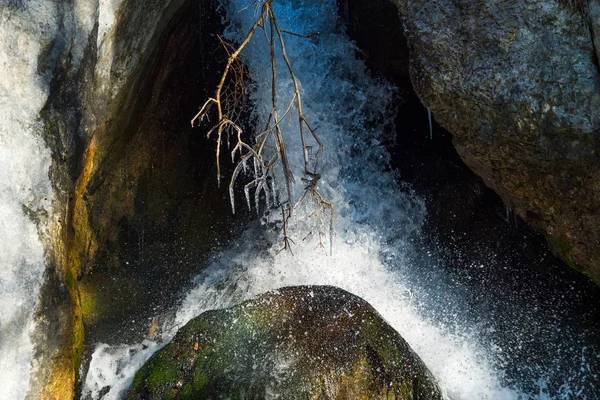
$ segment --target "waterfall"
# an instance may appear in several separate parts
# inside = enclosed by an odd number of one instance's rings
[[[195,284],[162,328],[167,343],[179,327],[206,310],[227,307],[266,291],[292,285],[334,285],[364,298],[403,336],[437,378],[446,397],[453,399],[511,399],[569,397],[571,390],[567,382],[550,396],[545,385],[547,371],[540,371],[534,390],[525,391],[519,386],[531,377],[523,373],[522,382],[507,381],[500,354],[502,347],[485,343],[485,333],[478,325],[469,323],[463,292],[469,288],[457,287],[439,271],[422,274],[423,268],[417,265],[424,258],[413,245],[413,239],[420,234],[426,211],[422,200],[398,182],[396,174],[387,167],[390,158],[383,143],[396,132],[393,122],[395,115],[391,100],[394,89],[388,84],[370,76],[363,62],[356,57],[357,49],[348,39],[338,18],[335,0],[276,0],[274,5],[281,28],[301,34],[320,32],[308,39],[290,35],[285,36],[288,54],[301,85],[305,113],[325,144],[321,167],[320,190],[335,206],[335,235],[324,240],[333,240],[333,254],[329,254],[328,245],[320,246],[319,235],[315,233],[310,202],[296,211],[289,228],[295,242],[291,252],[282,251],[282,238],[272,226],[279,221],[279,214],[273,210],[265,212],[260,221],[250,227],[228,248],[213,254],[208,266],[195,278]],[[137,369],[163,345],[147,340],[143,343],[117,346],[98,345],[93,355],[83,389],[83,398],[119,399],[124,395]],[[257,126],[264,126],[271,107],[269,49],[263,34],[258,34],[243,54],[251,79],[249,90]],[[240,42],[258,15],[250,0],[225,0],[223,6],[227,15],[226,39]],[[295,199],[301,196],[303,163],[299,135],[294,123],[284,121],[283,129],[296,183],[292,190]],[[291,99],[293,84],[282,60],[278,59],[278,96],[282,105]],[[239,207],[244,205],[243,199],[237,199]],[[280,198],[285,189],[280,187]]]
[[[27,391],[32,362],[33,345],[30,339],[30,333],[34,326],[32,318],[45,266],[43,246],[38,236],[38,230],[45,229],[42,223],[37,227],[33,217],[50,211],[53,196],[49,178],[50,152],[45,146],[42,136],[42,124],[38,115],[48,97],[48,81],[39,75],[38,56],[56,34],[56,6],[53,1],[32,1],[25,5],[3,2],[0,8],[0,40],[2,44],[0,55],[0,149],[0,399],[12,400],[25,398]]]

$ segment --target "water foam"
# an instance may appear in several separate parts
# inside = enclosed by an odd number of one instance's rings
[[[48,82],[38,74],[37,58],[44,46],[49,44],[56,33],[56,3],[49,1],[32,1],[22,5],[15,3],[11,5],[3,2],[0,8],[0,40],[3,44],[0,53],[0,158],[0,399],[10,400],[21,399],[27,394],[33,348],[29,334],[33,326],[32,315],[45,267],[43,247],[38,236],[38,228],[28,215],[51,209],[52,191],[48,174],[51,159],[49,150],[45,146],[41,137],[42,126],[38,115],[48,96]]]
[[[206,310],[228,307],[263,292],[291,285],[335,285],[364,298],[405,338],[437,378],[447,399],[505,399],[548,398],[540,381],[540,393],[525,393],[506,384],[499,364],[481,343],[477,327],[468,325],[461,316],[463,306],[460,292],[436,276],[419,276],[412,264],[416,259],[411,240],[420,231],[425,212],[423,203],[406,188],[399,186],[395,174],[387,168],[389,157],[383,145],[387,132],[393,133],[392,87],[369,76],[362,61],[355,58],[356,48],[349,41],[338,24],[335,0],[274,1],[281,27],[301,34],[320,32],[309,40],[286,35],[288,53],[301,84],[306,114],[325,143],[325,156],[321,163],[323,175],[320,185],[323,192],[336,206],[335,233],[332,256],[318,242],[310,216],[310,207],[299,210],[290,228],[295,242],[293,253],[281,252],[281,236],[268,230],[277,217],[276,213],[263,217],[261,227],[251,227],[227,250],[214,254],[209,266],[196,278],[195,285],[164,328],[167,343],[179,326]],[[138,367],[161,346],[127,345],[127,351],[113,351],[101,344],[94,353],[83,396],[96,399],[105,392],[105,399],[118,399],[134,377],[125,370],[133,363]],[[269,53],[265,39],[259,34],[243,55],[252,79],[250,91],[259,127],[271,109]],[[256,11],[243,0],[229,0],[224,4],[228,17],[227,39],[239,41],[256,17]],[[289,154],[296,178],[295,197],[301,194],[302,153],[291,150]],[[292,84],[290,77],[280,71],[277,94],[283,104],[290,99]],[[298,149],[300,141],[294,124],[285,126],[288,149]],[[443,297],[444,309],[432,311],[441,301],[430,299],[432,291]],[[282,60],[278,60],[279,71],[285,70]]]

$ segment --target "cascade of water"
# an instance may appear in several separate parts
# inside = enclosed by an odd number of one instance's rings
[[[0,71],[0,175],[0,399],[12,400],[24,398],[28,389],[28,382],[31,369],[33,346],[30,339],[30,331],[33,327],[32,316],[45,267],[43,247],[38,236],[38,228],[31,216],[43,210],[50,211],[52,198],[52,191],[49,178],[50,152],[45,146],[41,135],[42,127],[38,115],[48,96],[48,83],[39,74],[37,57],[56,34],[56,6],[53,1],[31,1],[27,5],[2,3],[0,7]]]
[[[382,144],[387,133],[393,133],[394,111],[391,106],[392,87],[369,76],[362,61],[355,58],[356,48],[348,41],[338,20],[335,0],[275,0],[275,8],[281,28],[301,34],[320,32],[309,39],[286,35],[287,49],[301,88],[306,114],[325,143],[325,153],[321,163],[321,191],[336,205],[335,236],[325,240],[333,240],[333,255],[328,254],[327,246],[320,246],[309,207],[299,209],[289,226],[295,241],[294,254],[279,251],[282,246],[280,235],[265,230],[277,217],[275,213],[263,216],[264,227],[251,227],[228,249],[215,255],[209,265],[196,279],[196,283],[165,328],[165,340],[169,340],[176,328],[206,310],[227,307],[266,291],[290,285],[334,285],[360,296],[372,304],[415,350],[437,378],[446,396],[453,399],[494,399],[549,398],[541,382],[536,393],[525,393],[515,385],[507,385],[500,362],[482,344],[477,326],[470,326],[462,315],[465,310],[460,289],[434,275],[419,277],[411,265],[417,258],[410,240],[420,232],[425,212],[423,202],[397,183],[397,177],[386,167],[390,157]],[[160,346],[147,344],[117,347],[99,346],[93,355],[84,390],[84,397],[97,398],[110,387],[105,399],[119,398],[130,383],[134,372]],[[263,126],[271,109],[269,49],[264,36],[259,34],[243,54],[252,79],[250,93],[258,126]],[[229,0],[224,2],[228,20],[227,39],[240,42],[258,15],[248,0]],[[299,136],[295,124],[284,122],[283,128],[296,181],[295,196],[301,196],[303,163]],[[283,72],[278,77],[278,96],[282,104],[287,104],[293,92],[291,76]],[[279,70],[286,71],[282,59],[277,59]],[[443,301],[433,299],[433,291],[444,297]],[[431,310],[443,303],[443,309]]]

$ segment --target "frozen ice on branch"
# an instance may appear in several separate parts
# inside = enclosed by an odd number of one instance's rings
[[[253,2],[249,7],[256,7],[258,17],[239,46],[235,48],[221,40],[228,53],[228,58],[214,97],[208,99],[191,121],[192,126],[207,119],[210,113],[216,108],[217,122],[208,132],[207,137],[217,136],[216,154],[217,178],[220,186],[221,176],[221,148],[225,140],[229,148],[231,137],[235,142],[231,154],[233,162],[238,160],[229,182],[229,193],[233,212],[235,213],[235,187],[242,172],[246,175],[249,162],[252,176],[251,181],[244,185],[244,191],[248,207],[252,205],[250,191],[254,189],[254,205],[258,214],[261,191],[268,206],[281,207],[282,213],[282,230],[284,238],[284,249],[290,249],[287,225],[295,209],[308,198],[313,200],[316,208],[312,214],[317,222],[320,240],[324,234],[320,228],[323,217],[328,217],[329,235],[333,236],[333,225],[334,205],[322,195],[318,188],[318,183],[321,177],[319,170],[319,159],[323,151],[323,143],[304,114],[300,84],[286,51],[284,35],[290,35],[309,38],[319,33],[302,34],[281,29],[278,24],[272,0]],[[245,97],[244,70],[241,58],[241,53],[251,41],[256,33],[261,31],[264,35],[270,50],[271,86],[271,108],[264,130],[253,136],[247,135],[239,122],[240,110]],[[295,181],[287,154],[284,130],[281,123],[286,117],[291,119],[295,116],[297,120],[302,149],[304,168],[302,180],[303,184],[302,194],[294,202],[292,186]],[[290,101],[281,109],[278,104],[277,87],[277,56],[282,58],[293,83],[293,94]],[[278,164],[282,168],[286,197],[285,201],[280,201],[276,184],[274,169]],[[319,149],[313,155],[313,150],[315,146]]]

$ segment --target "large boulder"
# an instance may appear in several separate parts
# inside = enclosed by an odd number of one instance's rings
[[[413,86],[424,104],[431,109],[437,121],[454,134],[454,145],[464,161],[520,216],[545,234],[551,247],[570,265],[600,282],[600,76],[594,42],[598,24],[597,0],[592,0],[590,9],[570,8],[567,3],[554,0],[527,2],[512,0],[500,2],[489,0],[394,0],[399,8],[410,50],[410,72]],[[585,21],[587,14],[592,17],[590,22]]]
[[[441,394],[432,376],[419,358],[397,332],[392,329],[367,302],[341,289],[321,286],[287,287],[268,293],[229,309],[206,312],[190,322],[179,331],[172,342],[152,357],[137,374],[128,395],[128,399],[217,399],[221,398],[248,399],[274,398],[291,399],[442,399]]]

